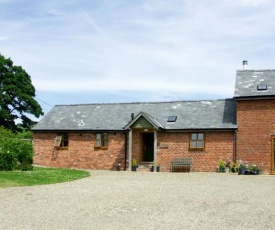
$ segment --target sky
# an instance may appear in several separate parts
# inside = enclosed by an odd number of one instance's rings
[[[36,98],[46,114],[54,105],[63,104],[164,101],[220,99],[233,98],[236,70],[243,69],[242,60],[248,60],[248,69],[275,69],[275,5],[273,0],[143,0],[136,1],[123,0],[0,0],[0,53],[25,69],[30,76],[36,91]]]

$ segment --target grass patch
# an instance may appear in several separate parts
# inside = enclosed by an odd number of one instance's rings
[[[19,186],[30,186],[47,184],[51,184],[71,181],[87,177],[90,175],[88,171],[82,170],[69,169],[57,168],[48,168],[34,167],[32,171],[0,171],[0,188],[12,187]]]

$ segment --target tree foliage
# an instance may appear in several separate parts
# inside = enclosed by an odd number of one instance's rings
[[[44,115],[42,109],[36,100],[34,99],[35,95],[35,89],[32,84],[30,76],[27,73],[21,66],[15,66],[11,60],[6,58],[0,54],[0,106],[0,125],[8,129],[15,131],[17,130],[16,119],[20,119],[22,123],[21,122],[21,127],[29,129],[33,126],[34,122],[26,114],[31,114],[38,118],[40,115]]]

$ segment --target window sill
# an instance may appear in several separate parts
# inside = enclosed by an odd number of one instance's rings
[[[204,151],[206,149],[204,148],[189,148],[189,151]]]
[[[107,147],[96,147],[93,149],[98,150],[107,150],[109,148]]]
[[[58,150],[67,150],[69,148],[67,147],[57,147]]]

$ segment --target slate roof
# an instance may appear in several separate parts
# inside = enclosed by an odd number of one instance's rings
[[[68,131],[73,130],[85,130],[94,131],[98,130],[102,131],[107,130],[124,130],[131,120],[131,112],[136,116],[142,112],[146,113],[154,123],[165,130],[179,130],[202,129],[236,129],[236,107],[234,99],[225,99],[223,100],[191,101],[157,102],[131,103],[88,104],[72,105],[56,105],[33,129],[33,131],[59,131],[64,130]],[[167,122],[168,116],[177,116],[176,122]]]
[[[275,70],[238,70],[237,72],[235,86],[235,90],[234,97],[238,98],[241,97],[253,97],[274,96],[275,94]],[[267,85],[267,90],[257,90],[257,86],[260,84],[265,85]]]

